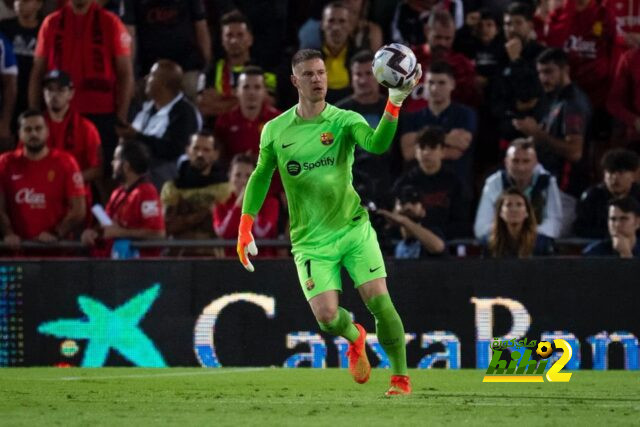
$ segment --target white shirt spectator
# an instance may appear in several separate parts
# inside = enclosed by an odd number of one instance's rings
[[[544,205],[542,209],[542,218],[538,218],[538,233],[551,238],[559,238],[562,227],[562,208],[559,190],[556,179],[539,163],[535,168],[530,186],[523,191],[530,201],[534,191],[539,192],[544,201]],[[489,176],[485,181],[474,224],[474,235],[479,239],[485,237],[491,230],[495,214],[495,205],[498,198],[505,188],[506,170],[500,170]],[[548,181],[547,185],[536,189],[536,185],[541,178]]]

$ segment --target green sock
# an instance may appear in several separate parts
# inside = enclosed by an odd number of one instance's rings
[[[348,311],[341,307],[338,307],[338,312],[335,318],[328,323],[318,322],[321,330],[332,335],[341,336],[353,343],[359,336],[359,331],[353,323],[350,315]]]
[[[384,294],[373,297],[365,303],[368,309],[375,317],[376,331],[379,342],[389,358],[391,369],[394,375],[407,375],[406,346],[404,328],[401,319],[394,306],[388,294]]]

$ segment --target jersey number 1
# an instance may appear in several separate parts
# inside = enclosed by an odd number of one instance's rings
[[[307,260],[306,260],[304,264],[305,264],[307,272],[308,279],[309,278],[311,278],[311,260],[309,259]]]

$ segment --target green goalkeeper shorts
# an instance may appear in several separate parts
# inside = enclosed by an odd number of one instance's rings
[[[294,258],[300,283],[306,298],[308,300],[321,293],[332,290],[342,291],[340,270],[343,265],[354,282],[356,289],[363,284],[374,279],[387,277],[382,254],[377,240],[377,236],[369,221],[363,221],[333,242],[309,249],[294,250]]]

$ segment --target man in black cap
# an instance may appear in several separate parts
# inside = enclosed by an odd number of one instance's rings
[[[43,80],[43,92],[47,110],[45,114],[45,118],[49,131],[49,137],[47,143],[49,147],[66,151],[74,157],[82,173],[87,192],[87,206],[91,206],[93,200],[91,190],[91,183],[96,181],[102,174],[102,164],[101,141],[100,136],[94,124],[82,116],[70,106],[75,92],[73,83],[67,73],[59,70],[52,70],[46,74]]]

